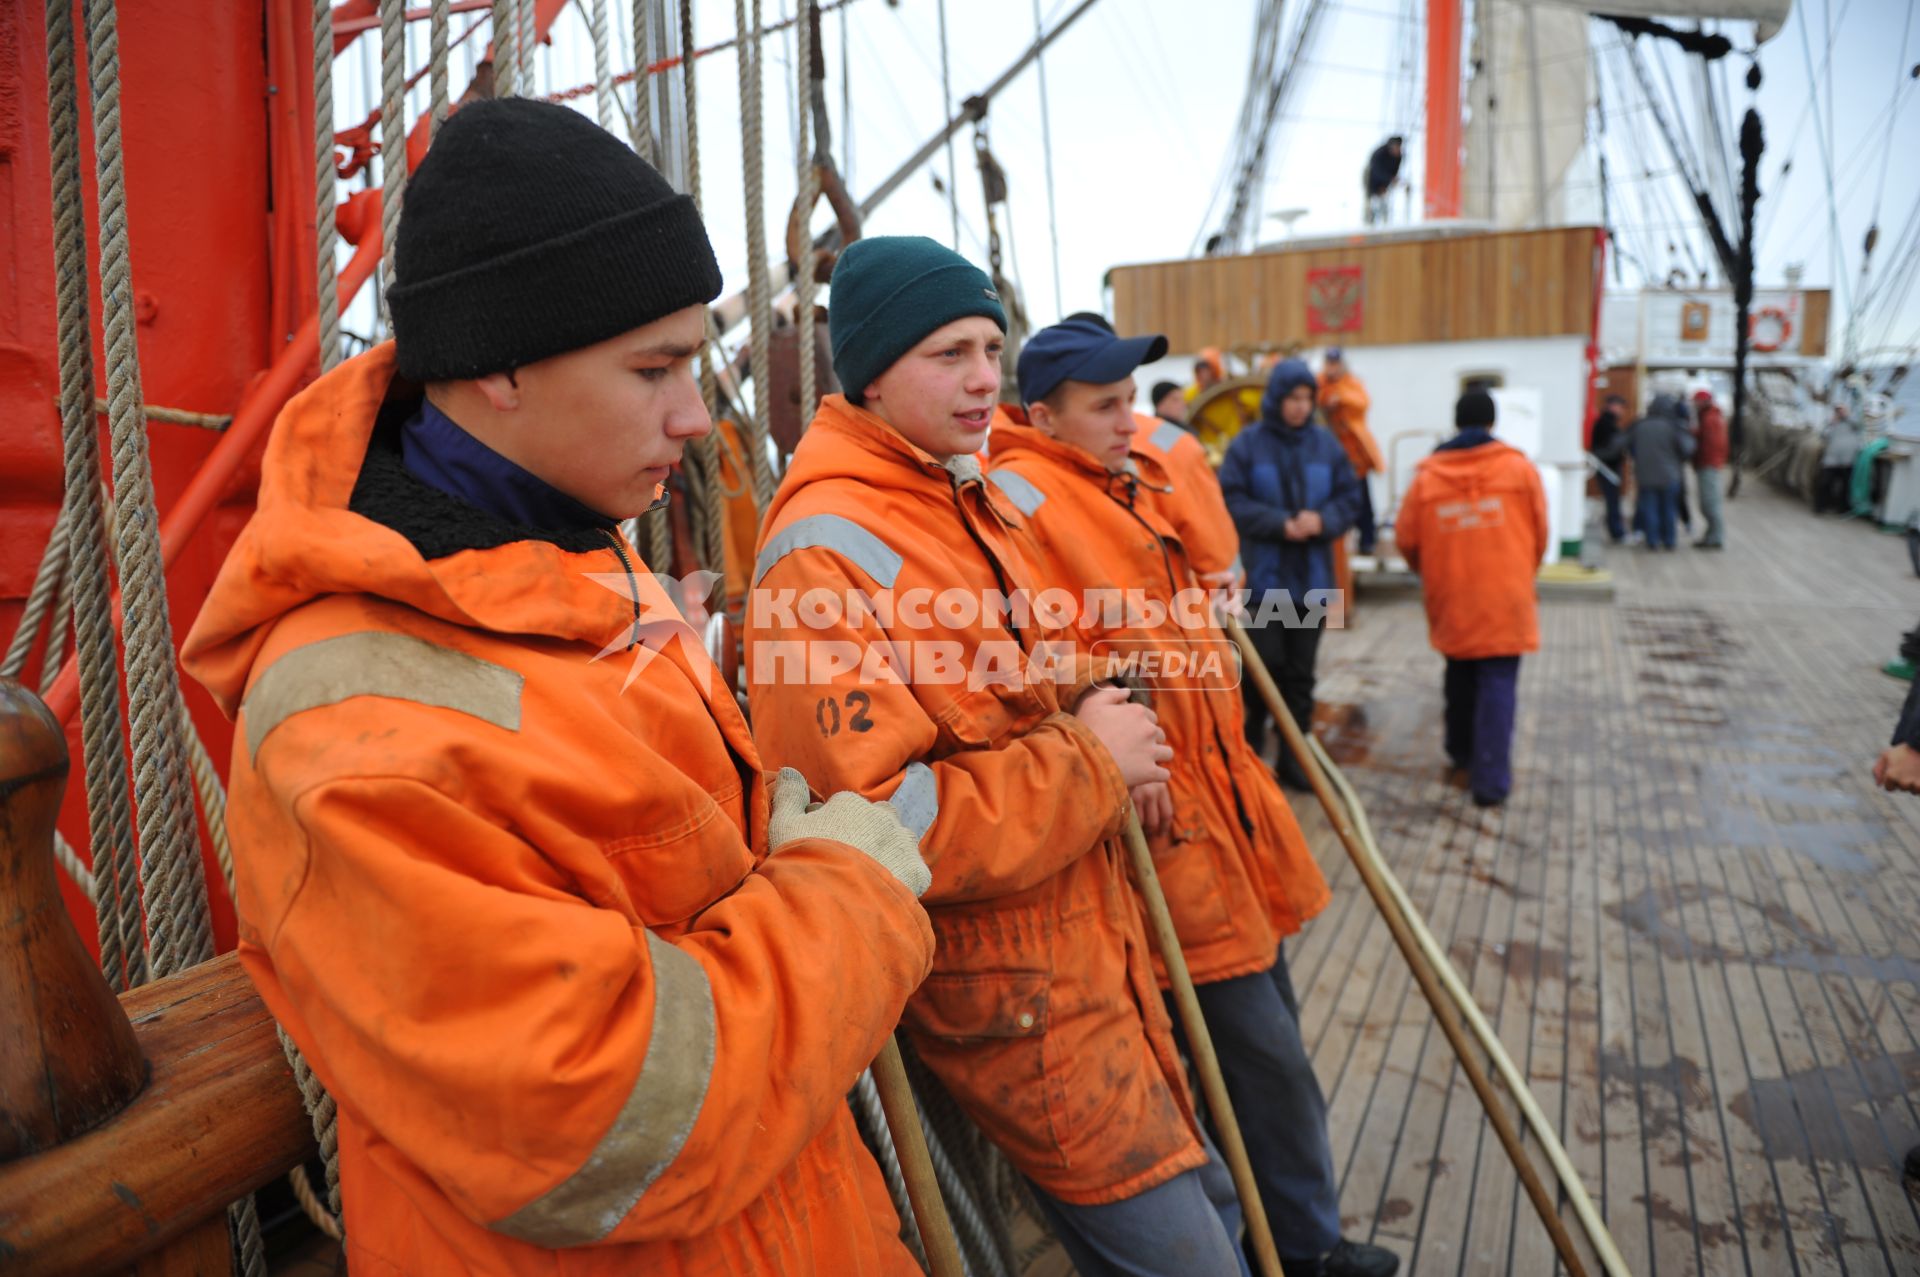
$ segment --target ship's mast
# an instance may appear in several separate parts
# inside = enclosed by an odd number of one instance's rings
[[[1427,8],[1427,90],[1425,144],[1425,216],[1429,219],[1458,218],[1462,207],[1461,154],[1462,129],[1460,72],[1461,0],[1429,0]]]

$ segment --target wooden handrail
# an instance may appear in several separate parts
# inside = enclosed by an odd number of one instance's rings
[[[232,954],[129,992],[120,999],[151,1072],[151,1082],[113,1120],[57,1148],[0,1166],[0,1273],[56,1273],[117,1271],[185,1236],[205,1220],[222,1217],[227,1205],[314,1155],[313,1133],[269,1014]]]
[[[0,1273],[196,1272],[226,1250],[225,1207],[313,1155],[313,1133],[269,1014],[233,954],[115,997],[80,943],[54,882],[53,827],[69,767],[63,732],[47,706],[13,680],[0,679]]]

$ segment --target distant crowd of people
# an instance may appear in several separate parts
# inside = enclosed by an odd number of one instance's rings
[[[1643,416],[1633,420],[1625,397],[1608,395],[1593,425],[1588,451],[1608,469],[1598,477],[1606,507],[1606,529],[1612,544],[1639,544],[1651,551],[1673,551],[1682,535],[1692,536],[1694,508],[1687,491],[1687,474],[1691,469],[1703,533],[1692,545],[1697,549],[1724,549],[1723,482],[1730,452],[1725,415],[1708,390],[1695,391],[1690,404],[1671,394],[1656,395]],[[1626,513],[1625,500],[1630,483],[1633,497],[1631,514]]]

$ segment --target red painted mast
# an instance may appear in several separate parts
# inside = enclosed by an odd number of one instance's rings
[[[1459,217],[1462,209],[1462,180],[1461,157],[1463,128],[1460,71],[1462,12],[1461,0],[1427,0],[1427,76],[1425,158],[1425,215],[1428,220]]]

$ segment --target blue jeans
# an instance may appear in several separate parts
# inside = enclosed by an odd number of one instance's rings
[[[1469,771],[1471,791],[1476,798],[1502,801],[1511,790],[1510,751],[1516,708],[1519,655],[1468,660],[1447,660],[1445,680],[1445,748],[1452,763]],[[1671,536],[1671,518],[1666,525]]]
[[[1244,1218],[1230,1174],[1209,1140],[1209,1163],[1122,1201],[1095,1205],[1070,1204],[1057,1200],[1029,1181],[1036,1202],[1081,1277],[1184,1277],[1207,1274],[1251,1276],[1239,1242]]]
[[[1676,540],[1676,522],[1680,490],[1677,484],[1663,489],[1641,490],[1639,503],[1644,515],[1647,543],[1651,546],[1673,548]]]
[[[1612,542],[1617,544],[1625,539],[1627,530],[1623,517],[1620,484],[1600,477],[1599,483],[1605,503],[1607,532]]]
[[[1196,992],[1215,1048],[1279,1255],[1286,1260],[1309,1260],[1323,1255],[1340,1241],[1338,1190],[1328,1135],[1326,1103],[1300,1032],[1297,1001],[1282,948],[1269,969],[1241,977],[1197,985]]]

